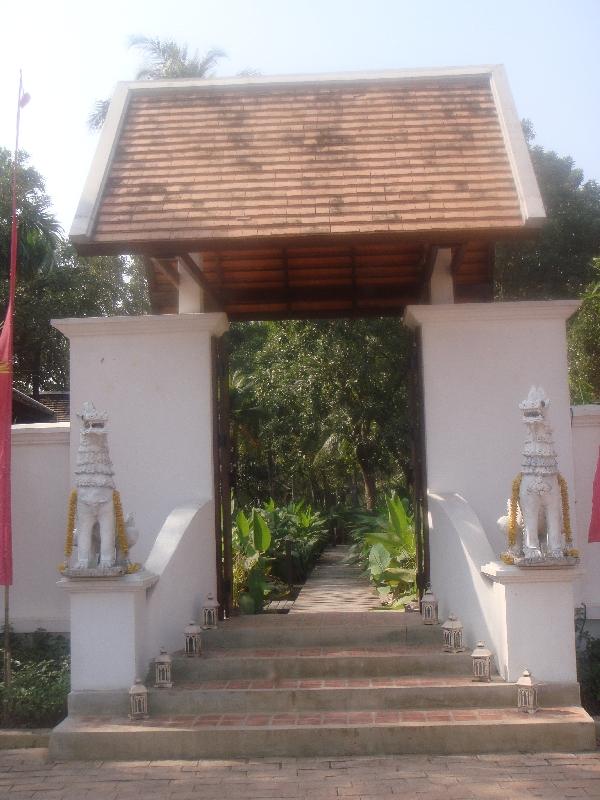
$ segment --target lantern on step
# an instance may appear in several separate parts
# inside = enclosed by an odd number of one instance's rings
[[[479,682],[491,682],[491,668],[492,654],[483,641],[479,641],[472,653],[473,680]]]
[[[422,597],[421,602],[421,611],[423,624],[430,625],[438,624],[438,601],[431,589],[431,585],[428,585],[425,592]]]
[[[141,679],[137,678],[129,691],[129,718],[132,720],[139,720],[148,718],[148,690],[142,683]]]
[[[450,614],[449,618],[442,626],[444,641],[444,652],[457,653],[464,651],[463,642],[463,626],[460,620],[454,614]]]
[[[538,710],[537,685],[533,677],[529,671],[525,670],[520,678],[516,681],[517,689],[517,708],[525,713],[533,714]]]
[[[219,603],[213,599],[213,595],[209,593],[205,604],[203,608],[203,629],[216,629],[217,626]]]
[[[156,657],[154,662],[155,666],[155,688],[172,688],[172,658],[167,652],[165,648],[161,648],[159,656]]]
[[[201,627],[193,620],[184,628],[185,644],[184,652],[187,657],[199,657],[201,653]]]

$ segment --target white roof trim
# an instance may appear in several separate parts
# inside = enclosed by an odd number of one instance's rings
[[[108,172],[119,138],[119,134],[123,124],[130,94],[126,84],[119,82],[111,100],[107,116],[102,129],[99,141],[71,228],[69,236],[74,242],[87,240],[91,237],[96,214]]]
[[[521,123],[509,86],[505,70],[502,65],[498,65],[493,68],[490,81],[500,123],[502,129],[519,199],[524,223],[528,225],[540,225],[546,218],[545,210],[535,175],[528,147],[523,132]]]
[[[295,74],[289,75],[214,78],[206,79],[187,79],[130,81],[123,84],[132,90],[158,91],[162,89],[189,88],[235,87],[297,84],[361,82],[418,78],[463,77],[475,77],[492,74],[495,65],[484,65],[482,66],[431,68],[393,70]]]

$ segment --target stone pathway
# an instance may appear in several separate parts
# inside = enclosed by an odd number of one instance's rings
[[[233,760],[102,762],[55,763],[47,761],[47,750],[0,751],[0,800],[118,800],[139,797],[173,800],[251,800],[345,798],[352,800],[377,800],[400,797],[404,800],[477,800],[481,798],[501,798],[505,800],[530,800],[537,797],[555,799],[600,797],[600,754],[450,756],[397,756],[326,759],[287,759],[273,758]]]
[[[340,545],[325,550],[307,580],[289,613],[353,612],[373,610],[381,608],[378,596],[367,579],[362,575],[359,567],[345,563],[349,550],[348,545]]]

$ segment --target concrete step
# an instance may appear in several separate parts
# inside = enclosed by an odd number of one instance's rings
[[[361,711],[282,714],[224,714],[157,717],[134,723],[123,718],[68,718],[52,731],[49,753],[51,759],[137,760],[255,757],[291,757],[426,753],[451,754],[517,752],[570,752],[592,750],[595,746],[595,730],[593,720],[579,707],[543,709],[535,715],[525,715],[511,708],[432,711]]]
[[[410,675],[427,676],[433,674],[472,676],[472,665],[470,653],[444,653],[439,646],[425,645],[399,645],[380,647],[362,647],[350,649],[335,647],[314,647],[268,649],[206,650],[200,658],[187,658],[179,653],[173,656],[173,679],[176,683],[207,680],[258,679],[274,680],[279,679],[365,678]]]
[[[418,613],[384,612],[335,613],[295,613],[291,615],[261,615],[233,618],[220,623],[218,629],[205,631],[202,635],[203,647],[208,650],[218,649],[235,649],[263,647],[276,648],[280,647],[367,646],[374,644],[441,644],[443,636],[440,626],[424,626]]]
[[[181,684],[171,689],[149,689],[149,707],[152,715],[226,714],[286,713],[338,711],[373,711],[411,709],[422,710],[444,709],[515,708],[517,693],[516,686],[499,680],[491,683],[475,683],[468,677],[453,676],[430,679],[405,677],[399,678],[320,680],[283,679],[278,681],[260,680],[207,681],[196,684]],[[72,692],[69,697],[69,714],[76,716],[119,716],[129,707],[127,691],[114,692]],[[540,688],[540,705],[547,707],[579,705],[578,684],[551,684]]]

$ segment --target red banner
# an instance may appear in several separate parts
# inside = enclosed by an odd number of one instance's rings
[[[11,585],[13,576],[12,561],[11,500],[11,483],[10,479],[11,449],[12,395],[12,305],[10,302],[0,337],[0,585]],[[11,284],[13,283],[12,274],[12,254],[11,257]]]
[[[11,506],[11,436],[12,412],[13,324],[16,278],[18,235],[17,206],[17,189],[16,180],[18,156],[20,110],[29,101],[29,95],[23,93],[22,81],[20,77],[17,108],[15,145],[12,180],[12,210],[9,281],[9,298],[4,322],[0,336],[0,585],[9,586],[13,580]]]
[[[588,537],[588,542],[600,542],[600,450],[596,470],[595,478],[593,486],[592,505],[592,509]]]

